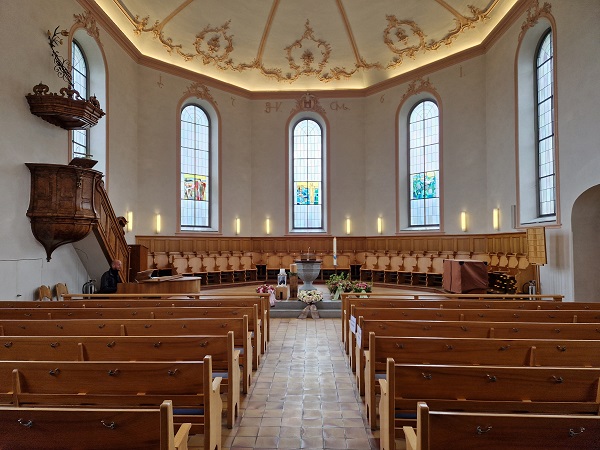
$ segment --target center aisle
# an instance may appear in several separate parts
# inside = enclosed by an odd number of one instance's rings
[[[271,319],[271,340],[255,377],[249,394],[242,402],[241,418],[231,430],[223,429],[223,449],[351,449],[366,450],[379,448],[378,432],[372,433],[364,416],[364,406],[357,392],[356,385],[340,340],[341,330],[341,319],[314,319]]]

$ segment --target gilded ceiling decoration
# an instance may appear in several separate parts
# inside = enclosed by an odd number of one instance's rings
[[[372,85],[477,46],[485,39],[520,0],[456,0],[371,0],[367,2],[344,0],[269,0],[182,0],[178,2],[161,0],[93,0],[143,55],[250,90],[277,90],[358,89]]]
[[[527,18],[523,24],[522,23],[521,31],[519,35],[519,40],[521,40],[526,31],[530,28],[536,25],[540,17],[545,14],[550,14],[551,9],[551,5],[548,3],[544,3],[542,7],[540,8],[538,0],[533,0],[531,6],[527,12]]]

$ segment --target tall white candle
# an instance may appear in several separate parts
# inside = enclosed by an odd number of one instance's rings
[[[333,240],[333,262],[334,266],[337,266],[337,244],[336,237],[334,237]]]

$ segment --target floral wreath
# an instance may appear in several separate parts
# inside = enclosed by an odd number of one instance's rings
[[[298,293],[298,300],[310,305],[323,300],[323,295],[320,291],[316,290],[300,290]]]
[[[275,292],[275,288],[271,285],[266,284],[262,284],[256,288],[256,292],[258,293],[269,294],[274,294]]]

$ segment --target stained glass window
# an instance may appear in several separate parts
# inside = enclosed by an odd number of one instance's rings
[[[432,226],[439,227],[440,219],[439,184],[439,113],[437,103],[427,100],[419,103],[414,107],[409,117],[409,157],[410,227],[428,227]]]
[[[536,57],[536,97],[537,119],[537,169],[538,191],[538,216],[547,216],[555,214],[555,164],[554,141],[554,104],[552,32],[548,31],[541,40]]]
[[[293,130],[293,226],[294,230],[308,230],[312,231],[323,229],[323,203],[322,199],[323,191],[323,139],[321,127],[316,121],[309,119],[303,119],[297,123]]]
[[[87,99],[89,82],[88,77],[88,66],[83,52],[81,48],[74,39],[72,45],[71,73],[73,84],[73,88],[78,91],[81,97]],[[74,130],[71,132],[72,146],[72,157],[82,157],[91,156],[89,150],[89,130]]]
[[[181,196],[180,200],[181,204],[180,214],[182,231],[193,231],[208,227],[210,223],[210,139],[210,122],[208,116],[203,109],[195,105],[188,105],[183,108],[181,115]]]

